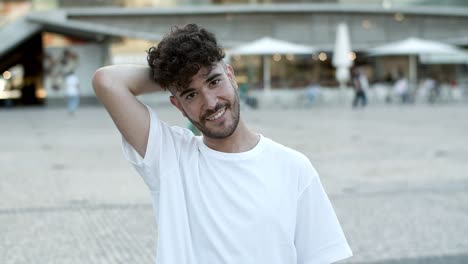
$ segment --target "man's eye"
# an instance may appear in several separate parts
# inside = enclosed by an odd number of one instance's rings
[[[220,80],[221,79],[216,79],[214,80],[210,83],[212,86],[219,84]]]
[[[185,99],[188,100],[193,99],[195,97],[196,93],[190,93],[186,95]]]

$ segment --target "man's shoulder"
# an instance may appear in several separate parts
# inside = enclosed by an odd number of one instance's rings
[[[274,141],[270,139],[265,139],[268,141],[266,149],[265,149],[269,159],[268,163],[271,169],[276,170],[281,172],[283,176],[290,177],[291,176],[299,181],[299,186],[305,187],[310,183],[312,178],[317,177],[318,175],[314,167],[308,157],[304,154],[297,150]]]
[[[269,138],[265,138],[266,143],[267,147],[266,148],[268,152],[269,153],[273,156],[280,158],[283,160],[296,163],[310,163],[309,159],[306,156],[306,155],[299,151],[287,146],[273,140]]]
[[[178,145],[181,147],[192,147],[193,144],[187,144],[191,141],[196,142],[196,137],[191,130],[180,126],[168,124],[166,121],[160,119],[159,116],[155,110],[149,106],[145,105],[149,111],[150,117],[150,128],[151,132],[150,136],[157,138],[162,137],[164,143],[172,143]],[[167,140],[170,138],[172,140]]]

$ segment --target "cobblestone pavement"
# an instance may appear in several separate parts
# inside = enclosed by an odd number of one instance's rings
[[[398,263],[468,263],[468,113],[468,105],[455,105],[419,106],[372,106],[362,111],[340,108],[245,110],[243,114],[253,128],[264,135],[303,152],[309,157],[318,171],[339,217],[355,256],[343,263],[391,264]],[[154,263],[156,231],[149,196],[143,182],[121,155],[120,137],[107,114],[101,107],[82,107],[76,116],[71,117],[61,108],[0,109],[0,264],[44,263]],[[169,123],[185,126],[185,120],[171,106],[158,106],[160,116]]]

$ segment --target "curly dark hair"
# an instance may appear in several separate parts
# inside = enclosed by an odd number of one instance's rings
[[[174,88],[178,91],[185,89],[190,83],[193,77],[201,68],[214,66],[224,58],[225,54],[221,47],[217,42],[215,35],[202,28],[195,24],[189,24],[182,28],[174,27],[169,35],[166,35],[160,43],[156,47],[154,46],[149,49],[147,58],[151,71],[152,77],[163,89]]]

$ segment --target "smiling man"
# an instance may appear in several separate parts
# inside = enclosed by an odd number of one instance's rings
[[[149,67],[126,65],[107,66],[96,71],[93,82],[96,95],[105,106],[122,135],[124,155],[133,165],[149,187],[155,211],[158,233],[156,263],[161,264],[294,264],[331,263],[348,257],[352,254],[330,202],[320,182],[318,174],[305,156],[249,129],[241,117],[239,101],[238,87],[232,67],[223,62],[224,54],[214,35],[193,24],[180,28],[176,28],[155,47],[150,48],[148,52]],[[161,89],[170,90],[170,102],[201,131],[202,136],[194,136],[191,131],[180,127],[171,126],[160,120],[155,111],[137,100],[137,95]]]
[[[251,132],[249,134],[243,122],[239,128],[240,114],[240,110],[239,97],[237,89],[237,85],[234,80],[234,73],[231,65],[227,65],[222,61],[213,64],[199,70],[188,87],[179,92],[175,90],[171,92],[175,95],[170,97],[171,103],[179,109],[200,131],[205,137],[205,143],[210,146],[216,149],[215,144],[221,143],[219,147],[221,148],[226,144],[221,142],[228,139],[234,140],[237,135],[247,136],[258,139],[258,136]],[[233,137],[234,131],[236,133]]]

